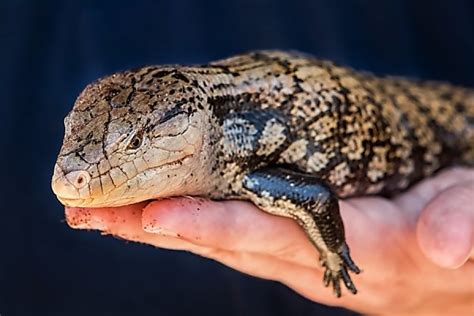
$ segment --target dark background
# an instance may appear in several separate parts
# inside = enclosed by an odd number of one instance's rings
[[[262,0],[228,1],[17,1],[0,0],[0,7],[0,257],[0,312],[1,316],[20,315],[178,315],[192,314],[221,315],[313,315],[319,313],[326,315],[352,315],[346,311],[327,308],[305,300],[280,284],[248,277],[214,262],[188,254],[155,249],[147,246],[131,244],[92,232],[73,231],[63,222],[63,210],[50,191],[50,179],[55,157],[61,144],[63,129],[62,120],[83,87],[92,80],[115,71],[146,64],[179,63],[201,63],[248,50],[265,48],[296,49],[374,72],[446,80],[474,87],[474,2],[468,0],[434,1],[397,0],[393,1],[266,1]]]

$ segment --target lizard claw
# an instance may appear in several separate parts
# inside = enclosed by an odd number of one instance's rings
[[[346,243],[345,245],[345,242],[339,254],[345,266],[350,270],[356,274],[359,274],[361,271],[359,267],[355,264],[350,255],[349,249]]]
[[[340,284],[341,278],[344,283],[345,287],[353,294],[357,294],[357,289],[354,284],[348,272],[348,269],[358,275],[361,271],[351,258],[349,252],[347,245],[344,245],[339,253],[332,253],[328,256],[332,259],[325,258],[321,260],[322,266],[325,267],[323,278],[324,285],[327,287],[332,284],[334,295],[337,297],[341,297],[341,288]],[[329,263],[337,261],[338,263],[335,269],[334,264]],[[333,260],[335,256],[336,260]]]

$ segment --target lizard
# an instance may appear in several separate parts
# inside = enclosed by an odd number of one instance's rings
[[[451,164],[474,165],[474,90],[441,82],[416,80],[390,76],[378,76],[295,51],[252,51],[203,65],[171,65],[149,66],[115,73],[89,84],[78,97],[71,112],[65,118],[65,136],[54,169],[51,187],[63,205],[75,207],[108,207],[125,205],[143,201],[184,195],[201,196],[217,200],[234,199],[249,200],[264,211],[274,215],[288,217],[296,221],[319,252],[324,284],[332,287],[336,296],[341,297],[341,281],[352,294],[358,293],[349,272],[358,274],[361,270],[351,257],[339,211],[338,200],[356,196],[377,194],[391,196],[406,189],[418,181]]]

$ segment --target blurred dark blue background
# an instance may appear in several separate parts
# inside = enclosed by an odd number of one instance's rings
[[[277,283],[254,279],[231,270],[211,261],[184,253],[172,252],[124,242],[92,232],[72,231],[63,221],[63,210],[50,191],[50,175],[63,135],[62,120],[83,87],[92,80],[115,71],[146,64],[179,63],[201,63],[247,50],[268,48],[297,49],[359,68],[376,72],[446,80],[474,87],[474,3],[468,0],[434,1],[395,0],[391,1],[272,1],[268,0],[212,1],[30,1],[1,0],[0,5],[0,164],[2,177],[0,183],[0,315],[181,315],[190,314],[223,315],[311,315],[315,314],[352,315],[348,312],[322,307],[300,297]]]

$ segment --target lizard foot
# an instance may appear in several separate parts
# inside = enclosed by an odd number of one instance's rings
[[[354,262],[350,256],[348,247],[345,243],[340,252],[338,253],[331,252],[325,256],[321,258],[321,264],[325,269],[323,280],[325,286],[327,287],[332,284],[334,295],[337,297],[341,297],[341,291],[340,280],[342,279],[346,287],[352,294],[356,294],[357,290],[350,276],[349,277],[348,269],[358,275],[361,271]]]

